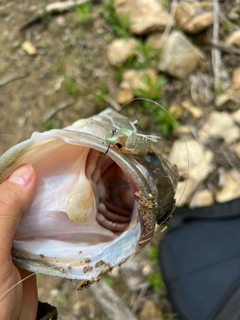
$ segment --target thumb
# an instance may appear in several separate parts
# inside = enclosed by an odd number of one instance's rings
[[[23,165],[18,168],[10,175],[8,179],[3,182],[0,186],[0,244],[1,242],[0,250],[0,254],[3,255],[7,254],[9,257],[11,252],[12,242],[13,239],[21,218],[22,211],[23,212],[31,202],[35,193],[37,181],[37,174],[35,169],[30,165]]]

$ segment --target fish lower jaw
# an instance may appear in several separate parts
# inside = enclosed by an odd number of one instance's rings
[[[40,156],[35,160],[31,159],[32,165],[37,169],[39,182],[35,198],[23,215],[13,243],[13,255],[16,263],[31,271],[62,276],[73,279],[83,279],[95,277],[124,261],[136,251],[141,231],[138,216],[138,204],[131,185],[122,169],[108,156],[94,149],[83,146],[62,143],[57,145],[56,151],[46,145],[48,156],[46,160]],[[64,179],[64,183],[60,181],[62,176]]]

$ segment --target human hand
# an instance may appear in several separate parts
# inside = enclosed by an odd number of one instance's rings
[[[36,318],[38,302],[36,282],[36,276],[33,276],[16,286],[5,295],[4,293],[22,279],[31,274],[30,272],[18,268],[13,264],[11,255],[12,241],[20,221],[22,213],[31,202],[35,193],[37,181],[37,174],[34,168],[30,165],[23,165],[14,171],[9,178],[0,185],[0,320],[35,320]]]

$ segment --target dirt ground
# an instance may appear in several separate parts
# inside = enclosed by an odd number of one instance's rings
[[[0,148],[0,155],[10,147],[28,138],[35,131],[44,131],[48,129],[65,127],[78,119],[90,116],[104,109],[107,105],[103,98],[106,91],[109,96],[116,98],[119,83],[116,78],[114,69],[110,66],[106,58],[106,49],[108,42],[109,30],[100,12],[101,4],[97,3],[92,7],[90,18],[83,21],[74,10],[63,14],[47,15],[23,30],[21,28],[39,9],[52,1],[45,1],[29,0],[18,2],[11,0],[0,0]],[[73,282],[48,276],[38,276],[39,297],[40,301],[46,301],[56,306],[59,312],[59,319],[78,319],[82,320],[95,319],[107,319],[107,315],[103,311],[90,290],[76,291],[77,282]],[[162,319],[176,319],[175,315],[171,312],[164,288],[154,291],[148,283],[147,276],[142,278],[143,287],[137,290],[130,290],[126,283],[130,272],[132,277],[134,271],[127,267],[114,272],[106,279],[125,303],[139,315],[145,301],[151,299],[163,314]],[[190,94],[189,88],[180,82],[175,86],[174,81],[166,87],[165,93],[168,100],[174,97],[180,101]],[[152,262],[148,257],[148,248],[131,260],[130,266],[141,261],[142,267],[145,271],[154,269]],[[32,55],[26,53],[21,46],[26,41],[30,41],[34,46],[37,53]],[[168,151],[174,139],[170,136],[168,140],[163,139],[163,147]],[[157,132],[153,125],[152,132]],[[203,107],[206,114],[208,109]],[[186,115],[185,122],[189,119]],[[155,239],[154,245],[158,244]]]
[[[117,84],[114,78],[114,71],[106,60],[106,36],[109,32],[104,25],[104,21],[99,12],[100,8],[99,4],[93,7],[90,20],[82,23],[74,11],[65,14],[45,17],[25,30],[20,32],[21,26],[40,8],[51,2],[31,0],[16,4],[16,1],[0,0],[0,129],[0,155],[12,146],[30,137],[32,132],[67,126],[78,119],[90,116],[105,108],[108,104],[95,96],[107,87],[110,96],[116,96]],[[54,277],[38,275],[39,300],[48,302],[57,307],[59,314],[59,319],[78,319],[82,320],[95,319],[106,319],[107,317],[90,291],[86,289],[82,291],[76,291],[77,281],[72,282]],[[139,292],[132,293],[122,281],[122,277],[120,273],[111,280],[111,285],[127,304],[133,305],[138,296]],[[30,41],[37,48],[37,55],[27,55],[22,48],[23,41]],[[58,110],[63,106],[62,110],[49,117],[49,111]],[[155,300],[158,295],[154,292]],[[151,287],[149,293],[152,295]]]
[[[66,102],[71,98],[72,103],[57,115],[55,122],[49,126],[63,127],[82,117],[90,116],[100,110],[92,94],[103,86],[107,86],[110,92],[114,92],[116,85],[113,79],[113,72],[106,59],[106,42],[104,38],[107,33],[103,26],[104,21],[100,18],[97,7],[93,8],[93,20],[86,25],[81,23],[75,12],[51,17],[45,17],[41,23],[37,23],[20,33],[19,28],[39,7],[38,1],[25,1],[21,4],[16,5],[15,1],[1,1],[0,38],[1,49],[0,58],[0,81],[6,80],[7,77],[20,78],[0,87],[1,133],[1,148],[0,153],[21,140],[28,138],[33,131],[48,129],[48,125],[44,118],[50,108]],[[36,47],[38,54],[33,56],[27,54],[22,50],[21,45],[26,40],[31,41]],[[51,1],[41,1],[42,6]]]

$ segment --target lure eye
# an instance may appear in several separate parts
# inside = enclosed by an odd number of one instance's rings
[[[120,143],[116,143],[115,145],[120,149],[123,147]]]

